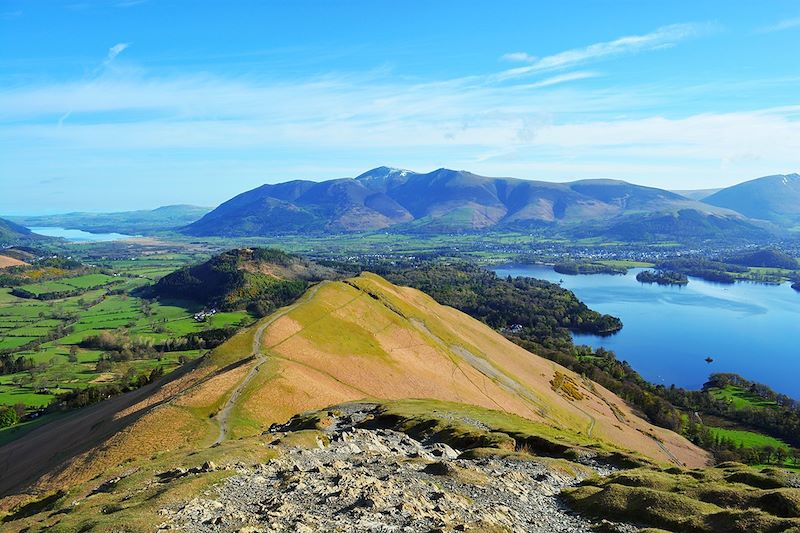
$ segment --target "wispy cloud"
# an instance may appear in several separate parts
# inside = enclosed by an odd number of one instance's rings
[[[655,177],[665,181],[726,175],[735,170],[741,178],[796,169],[800,143],[800,106],[748,110],[664,115],[677,98],[696,99],[698,87],[657,85],[574,83],[603,74],[580,66],[604,58],[676,44],[696,31],[682,26],[663,28],[647,35],[621,38],[540,58],[517,56],[531,74],[492,83],[494,73],[422,82],[380,71],[277,80],[253,75],[236,77],[109,70],[102,75],[67,82],[0,87],[0,144],[11,147],[7,173],[18,172],[33,178],[55,175],[73,176],[75,183],[88,184],[88,177],[130,179],[136,174],[151,176],[152,183],[180,175],[191,182],[199,172],[217,184],[219,175],[238,177],[226,184],[234,194],[245,183],[294,177],[334,177],[370,164],[387,163],[421,169],[450,165],[490,174],[538,178],[610,176],[642,181]],[[700,88],[703,95],[736,88],[729,80]],[[121,42],[108,50],[104,62],[114,61],[130,44]]]
[[[564,83],[574,81],[598,77],[600,74],[596,72],[588,71],[578,71],[570,73],[554,76],[532,83],[524,85],[528,88],[542,88]]]
[[[502,55],[500,59],[504,61],[513,62],[534,62],[539,58],[532,56],[525,52],[512,52]]]
[[[588,62],[614,56],[639,52],[672,46],[681,41],[698,34],[703,27],[696,24],[676,24],[659,28],[651,33],[621,37],[610,41],[595,43],[582,48],[572,49],[536,59],[524,52],[514,52],[501,57],[505,60],[528,61],[529,65],[506,70],[497,75],[498,79],[508,79],[544,71],[568,68]]]
[[[103,67],[107,67],[113,62],[115,58],[130,46],[130,43],[117,43],[108,50],[106,58],[103,63]]]
[[[782,31],[791,29],[800,28],[800,17],[795,17],[782,20],[773,25],[762,27],[757,30],[758,33],[770,33]]]

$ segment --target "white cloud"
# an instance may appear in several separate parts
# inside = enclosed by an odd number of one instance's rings
[[[109,49],[105,60],[104,61],[103,66],[107,67],[111,64],[116,57],[130,46],[130,43],[117,43]]]
[[[561,75],[554,76],[532,83],[524,85],[525,87],[532,88],[540,88],[547,87],[572,81],[575,81],[592,78],[600,76],[600,74],[596,72],[586,71],[577,71]]]
[[[515,62],[535,62],[538,58],[530,55],[525,52],[513,52],[502,55],[500,59],[504,61]]]
[[[757,29],[758,33],[770,33],[782,31],[796,28],[800,28],[800,17],[791,18],[782,20],[775,24],[770,26],[764,27]]]
[[[189,149],[217,151],[283,147],[299,151],[371,149],[407,154],[421,147],[433,150],[539,157],[546,161],[601,158],[732,162],[755,158],[790,165],[800,151],[800,105],[733,113],[706,113],[673,118],[630,112],[639,105],[637,93],[604,93],[595,89],[563,91],[550,86],[569,80],[596,75],[591,72],[573,72],[526,85],[508,87],[435,84],[402,85],[347,79],[330,79],[288,84],[267,84],[196,77],[170,80],[96,80],[86,84],[59,85],[30,90],[0,91],[0,115],[11,120],[0,128],[0,140],[34,146],[56,146],[68,151],[78,149],[90,152]],[[54,126],[43,118],[59,116],[66,103],[80,119]],[[664,88],[666,100],[672,88]],[[648,90],[648,98],[659,98]]]
[[[509,69],[497,75],[497,79],[507,79],[538,72],[570,67],[590,61],[623,54],[632,53],[669,46],[699,33],[702,27],[696,24],[676,24],[659,28],[653,32],[647,34],[622,37],[611,41],[597,43],[581,48],[573,49],[536,59],[523,52],[516,52],[503,57],[519,60],[530,60],[531,65]]]
[[[286,178],[302,176],[319,178],[346,175],[383,162],[419,169],[454,166],[488,174],[541,178],[609,176],[661,185],[671,179],[715,177],[736,173],[739,178],[796,170],[800,143],[800,106],[732,112],[662,116],[659,112],[676,99],[695,97],[694,91],[710,94],[722,86],[682,87],[667,86],[625,87],[567,83],[602,75],[588,70],[554,70],[575,66],[597,58],[652,49],[673,43],[693,30],[670,26],[644,36],[627,37],[533,60],[536,76],[489,84],[493,75],[420,83],[383,73],[278,81],[255,78],[224,78],[205,75],[156,77],[113,71],[92,79],[45,85],[0,87],[0,139],[13,161],[6,167],[31,175],[91,175],[141,172],[171,176],[203,169],[204,174],[230,175]],[[129,46],[121,42],[108,50],[107,61],[113,60]],[[734,89],[727,79],[723,89]]]

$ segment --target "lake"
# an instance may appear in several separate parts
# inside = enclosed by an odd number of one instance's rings
[[[79,243],[100,242],[106,242],[133,238],[134,236],[117,233],[91,233],[75,229],[68,229],[57,227],[30,227],[29,229],[35,233],[46,236],[63,238],[71,242]]]
[[[542,265],[506,265],[494,269],[499,276],[526,276],[558,283],[572,291],[592,309],[622,318],[624,328],[618,333],[606,338],[587,335],[574,335],[575,342],[613,350],[619,359],[627,361],[650,382],[699,389],[711,372],[734,372],[796,398],[800,398],[800,295],[787,284],[778,286],[741,282],[731,285],[721,285],[694,278],[684,287],[641,284],[634,278],[641,269],[632,269],[624,276],[602,274],[571,276],[557,273],[550,267]],[[709,364],[704,359],[710,356],[715,360]]]

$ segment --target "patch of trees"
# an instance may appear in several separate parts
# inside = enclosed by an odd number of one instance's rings
[[[126,361],[136,359],[145,359],[157,357],[158,353],[177,351],[211,349],[220,345],[236,333],[237,327],[225,327],[196,332],[177,338],[170,338],[156,344],[151,338],[131,336],[128,332],[123,330],[111,331],[104,331],[96,335],[86,337],[79,345],[84,348],[105,351],[107,361]]]
[[[201,264],[183,268],[160,279],[152,289],[153,294],[162,298],[174,298],[196,301],[226,310],[247,308],[257,315],[265,315],[277,308],[291,303],[304,293],[310,281],[325,278],[324,274],[312,265],[279,250],[262,248],[231,250],[218,255]],[[275,268],[288,269],[295,275],[281,277],[272,272]]]
[[[105,385],[94,385],[81,389],[76,389],[69,392],[58,395],[49,408],[50,410],[59,409],[70,409],[88,406],[116,395],[131,391],[144,386],[157,380],[164,375],[164,371],[162,367],[156,367],[149,372],[130,376],[125,382]]]
[[[741,389],[768,402],[773,402],[780,406],[800,412],[800,402],[796,401],[785,394],[776,392],[767,385],[751,381],[735,373],[715,373],[710,375],[709,379],[704,385],[705,390],[716,388],[720,389],[730,385]]]
[[[623,267],[617,267],[606,265],[601,263],[585,262],[564,262],[555,264],[553,268],[555,272],[568,275],[608,274],[618,274],[623,275],[627,273],[627,268]]]
[[[76,288],[68,290],[40,293],[32,293],[24,289],[16,287],[11,292],[11,294],[20,298],[32,299],[36,299],[44,301],[54,300],[67,298],[79,295],[84,293],[87,289],[80,289]]]
[[[762,446],[744,446],[741,442],[737,442],[732,439],[715,433],[706,426],[690,421],[685,431],[685,435],[699,446],[712,452],[717,462],[735,461],[747,464],[772,464],[783,465],[786,459],[791,459],[795,466],[800,465],[800,449],[781,446],[766,445]]]
[[[674,387],[662,390],[661,396],[675,406],[687,412],[695,412],[723,418],[742,426],[748,427],[784,441],[795,447],[800,447],[800,404],[786,395],[774,391],[765,385],[750,381],[736,374],[726,373],[715,373],[710,376],[709,380],[700,391],[692,391]],[[769,403],[765,406],[749,406],[739,409],[734,403],[715,398],[709,391],[719,388],[723,388],[728,385],[739,388]]]
[[[0,273],[0,286],[5,287],[15,287],[26,283],[30,283],[30,280],[24,277],[18,275],[14,275],[13,272],[8,272],[12,269],[21,267],[10,267],[3,269],[3,273]]]
[[[645,270],[636,275],[637,282],[646,283],[655,283],[661,285],[684,285],[688,284],[688,279],[686,275],[681,273],[669,271],[661,271]]]
[[[783,269],[794,270],[798,268],[798,262],[794,257],[774,248],[765,248],[756,250],[741,252],[726,258],[725,262],[743,266],[754,267],[780,268]]]
[[[16,358],[8,354],[0,355],[0,375],[15,374],[15,373],[27,371],[34,368],[35,364],[31,358],[26,358],[21,356]]]
[[[24,414],[25,408],[23,404],[17,404],[13,406],[6,406],[0,405],[0,428],[10,427],[18,423]]]
[[[499,278],[495,273],[468,263],[452,264],[426,264],[414,269],[396,269],[390,266],[372,268],[394,283],[415,287],[427,293],[440,303],[454,307],[486,323],[496,329],[506,329],[517,325],[522,326],[519,335],[545,347],[570,349],[572,345],[570,331],[590,334],[607,335],[620,331],[622,324],[618,318],[591,310],[572,293],[556,284],[531,278]]]
[[[177,351],[193,350],[212,349],[220,345],[235,334],[239,330],[235,327],[227,327],[223,328],[217,328],[189,334],[183,337],[172,339],[168,339],[157,345],[157,349],[164,352]]]
[[[75,270],[80,269],[85,266],[80,262],[76,260],[59,256],[52,256],[39,259],[32,264],[38,267],[43,267],[64,270]]]
[[[130,336],[128,332],[124,331],[102,331],[101,333],[84,338],[80,343],[80,346],[87,349],[100,350],[106,352],[111,360],[117,361],[121,361],[150,358],[156,353],[154,341],[150,338]]]
[[[793,282],[791,286],[794,290],[800,292],[800,280]]]
[[[75,260],[57,256],[52,256],[33,261],[28,265],[23,265],[4,268],[0,273],[0,286],[7,287],[16,287],[34,282],[52,280],[63,278],[67,271],[72,271],[69,275],[74,276],[84,272],[74,272],[81,270],[87,273],[97,270],[86,266]],[[36,298],[28,293],[19,297]]]
[[[657,266],[658,270],[676,272],[718,283],[732,284],[736,281],[736,277],[731,273],[744,273],[748,271],[747,267],[716,261],[702,257],[682,257],[662,261]]]

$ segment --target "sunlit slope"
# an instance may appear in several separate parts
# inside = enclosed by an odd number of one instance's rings
[[[617,396],[562,367],[523,350],[483,324],[454,309],[437,304],[433,299],[414,289],[397,287],[375,275],[366,274],[347,281],[322,283],[311,298],[280,317],[264,330],[262,349],[269,361],[243,392],[233,412],[232,435],[245,435],[302,411],[360,398],[428,398],[466,403],[505,411],[639,452],[658,461],[678,461],[692,466],[706,463],[706,454],[678,435],[653,426],[636,417]]]
[[[616,395],[547,360],[523,350],[483,324],[454,309],[442,306],[418,290],[397,287],[375,275],[367,274],[342,282],[321,282],[297,301],[230,339],[199,364],[152,387],[102,403],[41,428],[0,449],[0,462],[4,467],[0,495],[49,490],[86,481],[112,467],[185,450],[187,454],[223,441],[264,432],[272,423],[285,423],[293,414],[354,400],[423,398],[456,402],[512,413],[591,442],[597,441],[640,453],[659,462],[698,466],[707,463],[708,455],[678,435],[640,420]]]

